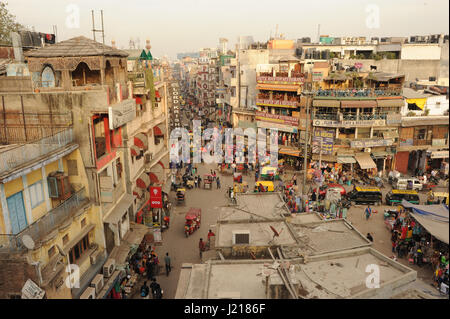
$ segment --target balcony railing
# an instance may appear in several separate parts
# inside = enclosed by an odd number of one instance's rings
[[[314,93],[314,96],[327,97],[363,97],[361,98],[367,97],[390,96],[401,96],[401,88],[381,89],[375,89],[365,88],[363,89],[352,89],[334,90],[332,89],[328,90],[324,90],[320,89]]]
[[[294,100],[294,101],[285,100],[277,99],[265,99],[257,98],[256,100],[256,104],[271,105],[277,105],[284,106],[297,107],[299,102]]]
[[[56,229],[73,216],[81,207],[89,202],[89,198],[85,194],[85,188],[83,187],[74,194],[68,199],[56,207],[18,234],[14,235],[10,235],[0,234],[0,251],[4,250],[13,251],[21,251],[26,249],[22,241],[23,236],[27,235],[31,237],[35,244],[35,246],[47,235]]]
[[[359,114],[359,116],[356,115],[356,113],[346,113],[342,114],[342,119],[345,120],[356,120],[360,121],[371,120],[384,120],[388,117],[387,116],[386,114]],[[317,113],[314,115],[314,119],[329,120],[339,121],[341,117],[337,114],[323,113]]]
[[[73,142],[73,131],[71,127],[51,136],[38,140],[17,146],[0,153],[0,174],[14,169],[19,166],[37,159],[61,148]]]

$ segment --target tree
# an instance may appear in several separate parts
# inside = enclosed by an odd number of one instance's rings
[[[21,24],[16,22],[15,17],[15,16],[10,13],[7,8],[7,3],[1,2],[0,3],[0,43],[11,44],[11,41],[10,32],[16,32],[25,28]]]

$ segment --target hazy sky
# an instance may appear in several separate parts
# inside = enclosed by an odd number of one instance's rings
[[[128,48],[130,38],[140,38],[141,46],[145,45],[145,40],[150,38],[153,56],[167,55],[173,59],[179,52],[197,51],[202,47],[217,47],[219,36],[229,39],[229,48],[233,47],[239,35],[252,35],[256,41],[264,41],[275,34],[276,24],[279,24],[279,33],[283,33],[288,40],[307,36],[317,40],[318,24],[320,24],[320,33],[332,36],[401,36],[449,33],[449,0],[326,0],[312,1],[288,0],[105,0],[8,0],[8,7],[20,23],[29,26],[34,26],[36,31],[52,33],[52,25],[57,25],[59,41],[81,35],[92,38],[92,25],[91,10],[95,10],[96,27],[100,29],[100,8],[104,13],[105,43],[109,45],[114,39],[119,48]],[[77,22],[77,10],[79,14],[79,28],[76,27]],[[101,35],[97,33],[97,41],[101,41]]]

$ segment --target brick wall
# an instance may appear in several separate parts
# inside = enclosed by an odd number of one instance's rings
[[[4,253],[0,253],[0,299],[10,298],[9,297],[10,294],[16,294],[21,295],[21,290],[27,279],[31,279],[36,283],[38,283],[37,275],[34,266],[28,264],[24,256],[8,254]]]

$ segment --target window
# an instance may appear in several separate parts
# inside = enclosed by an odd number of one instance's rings
[[[84,228],[86,225],[86,218],[83,218],[81,221],[81,228]]]
[[[415,131],[416,137],[416,139],[422,140],[425,139],[426,129],[419,129]]]
[[[66,245],[69,241],[69,236],[67,233],[63,238],[63,245]]]
[[[89,238],[87,234],[83,239],[76,244],[69,252],[69,258],[71,263],[73,263],[80,259],[85,251],[89,248]]]
[[[39,181],[29,186],[30,199],[31,203],[31,207],[34,208],[38,206],[42,203],[44,202],[44,194],[43,190],[42,181]]]
[[[48,250],[48,257],[50,258],[54,256],[56,252],[56,248],[57,247],[53,246]]]

